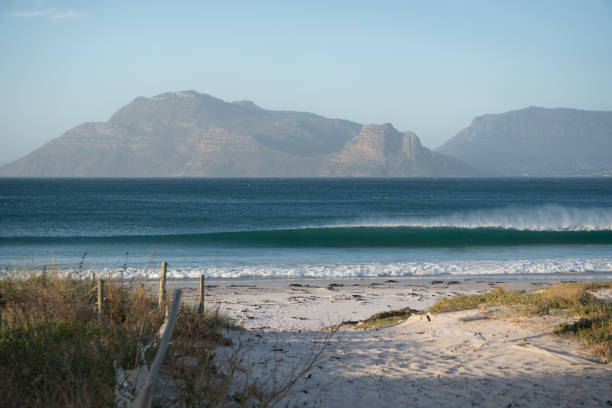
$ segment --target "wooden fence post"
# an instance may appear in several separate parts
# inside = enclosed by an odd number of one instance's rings
[[[98,280],[98,287],[97,285],[98,293],[98,314],[100,318],[102,318],[104,313],[104,281],[105,280],[102,279]]]
[[[166,291],[166,282],[167,266],[167,262],[162,262],[162,265],[160,274],[159,295],[158,304],[160,308],[164,304]]]
[[[200,287],[199,298],[198,313],[202,314],[204,312],[204,308],[205,294],[204,292],[205,288],[205,278],[204,274],[201,274],[200,279]]]
[[[152,401],[155,383],[157,379],[159,369],[167,349],[170,338],[172,334],[179,310],[180,302],[182,292],[180,288],[173,291],[173,299],[171,309],[168,318],[166,322],[166,326],[162,334],[159,347],[143,386],[138,392],[132,404],[132,408],[149,408]]]

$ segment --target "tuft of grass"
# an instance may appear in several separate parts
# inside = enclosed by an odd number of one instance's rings
[[[607,360],[612,362],[612,303],[607,303],[599,300],[589,291],[599,289],[612,287],[612,282],[575,282],[549,286],[540,291],[530,292],[497,288],[488,293],[441,299],[428,310],[432,313],[441,313],[472,309],[482,306],[514,306],[513,313],[534,316],[540,316],[554,313],[564,313],[577,319],[574,324],[563,324],[556,330],[557,334],[576,338],[588,345],[591,351]]]
[[[429,310],[432,313],[438,313],[451,312],[463,310],[475,309],[482,305],[497,305],[520,304],[527,304],[529,295],[525,292],[519,291],[511,291],[500,288],[494,288],[491,292],[480,294],[460,296],[449,298],[444,298],[435,303]]]
[[[410,317],[415,311],[409,308],[401,309],[381,312],[373,315],[365,320],[357,323],[354,327],[358,329],[367,330],[378,329],[385,326],[397,323]]]
[[[587,344],[594,353],[604,358],[609,362],[612,362],[612,320],[609,315],[610,309],[607,317],[600,316],[594,317],[584,317],[571,324],[563,323],[556,331],[557,334],[576,338]]]
[[[600,281],[598,282],[584,282],[583,284],[585,289],[588,290],[607,289],[611,289],[612,287],[612,281]]]

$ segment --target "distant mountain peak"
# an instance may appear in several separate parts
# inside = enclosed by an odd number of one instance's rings
[[[248,108],[257,109],[263,109],[258,106],[252,101],[248,100],[239,100],[241,101],[237,101],[231,102],[235,105],[236,105]]]
[[[207,95],[201,94],[197,92],[192,90],[187,91],[171,92],[166,92],[155,96],[150,98],[150,100],[157,101],[162,101],[171,99],[190,98],[194,98],[200,96],[209,96]]]
[[[399,132],[389,123],[383,124],[371,124],[363,126],[359,135],[348,142],[340,152],[332,156],[328,174],[335,176],[368,176],[391,177],[410,175],[417,176],[459,176],[476,175],[476,172],[455,160],[433,152],[423,146],[416,134],[409,132]]]
[[[188,90],[163,93],[149,98],[141,97],[122,107],[105,123],[90,123],[77,126],[22,158],[0,168],[0,176],[127,177],[189,176],[207,176],[211,177],[356,175],[371,176],[460,176],[474,174],[470,169],[422,147],[416,135],[410,132],[399,133],[390,123],[363,126],[358,123],[340,119],[330,119],[307,112],[265,110],[250,101],[227,102],[209,95]]]
[[[548,108],[532,106],[527,108],[503,113],[480,116],[474,119],[470,125],[440,147],[436,151],[458,159],[473,167],[503,175],[513,176],[526,175],[541,176],[612,175],[612,112],[598,111],[587,111],[570,108]]]

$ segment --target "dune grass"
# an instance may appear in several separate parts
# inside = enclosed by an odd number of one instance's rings
[[[380,312],[371,316],[365,320],[358,322],[355,326],[356,329],[367,330],[379,329],[379,328],[400,322],[410,317],[415,311],[409,308]]]
[[[106,281],[103,319],[98,317],[96,284],[91,279],[75,279],[53,275],[33,276],[0,280],[1,310],[0,337],[0,400],[5,407],[37,406],[89,407],[115,407],[116,367],[130,370],[151,362],[156,352],[156,334],[165,318],[165,308],[157,308],[157,301],[143,282]],[[237,385],[234,376],[240,371],[242,379],[247,368],[243,367],[239,357],[240,347],[233,347],[234,352],[225,353],[223,359],[217,358],[216,348],[233,344],[226,334],[236,328],[231,320],[217,309],[200,314],[196,307],[182,304],[170,345],[160,373],[160,392],[155,393],[154,406],[265,406],[278,399],[280,393],[286,393],[287,387],[271,388],[253,381]],[[296,382],[291,378],[280,384]]]
[[[517,315],[538,316],[553,314],[565,314],[577,320],[571,324],[562,324],[556,329],[557,334],[575,338],[587,344],[591,351],[610,362],[612,361],[612,303],[607,303],[599,300],[589,291],[605,288],[612,288],[612,282],[575,282],[549,286],[542,290],[531,292],[496,288],[488,293],[441,299],[428,310],[432,313],[440,313],[472,309],[482,306],[511,306],[512,313]]]
[[[38,276],[22,279],[0,280],[0,293],[3,297],[2,314],[2,325],[0,329],[0,377],[2,381],[0,397],[7,406],[109,406],[113,400],[115,377],[112,361],[116,360],[124,367],[133,368],[137,362],[138,345],[141,340],[139,326],[144,319],[152,323],[142,336],[152,338],[152,327],[160,325],[164,315],[153,307],[152,300],[143,292],[129,292],[115,285],[107,285],[106,321],[113,328],[107,329],[97,317],[95,285],[89,281]]]

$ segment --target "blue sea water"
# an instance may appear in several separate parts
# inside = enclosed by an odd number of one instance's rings
[[[0,179],[0,270],[11,271],[25,267],[38,268],[53,264],[66,271],[76,268],[108,273],[142,273],[150,262],[155,266],[167,260],[171,278],[196,277],[203,273],[211,277],[353,277],[510,274],[515,276],[580,272],[610,277],[612,273],[612,178],[423,179],[386,179]]]

